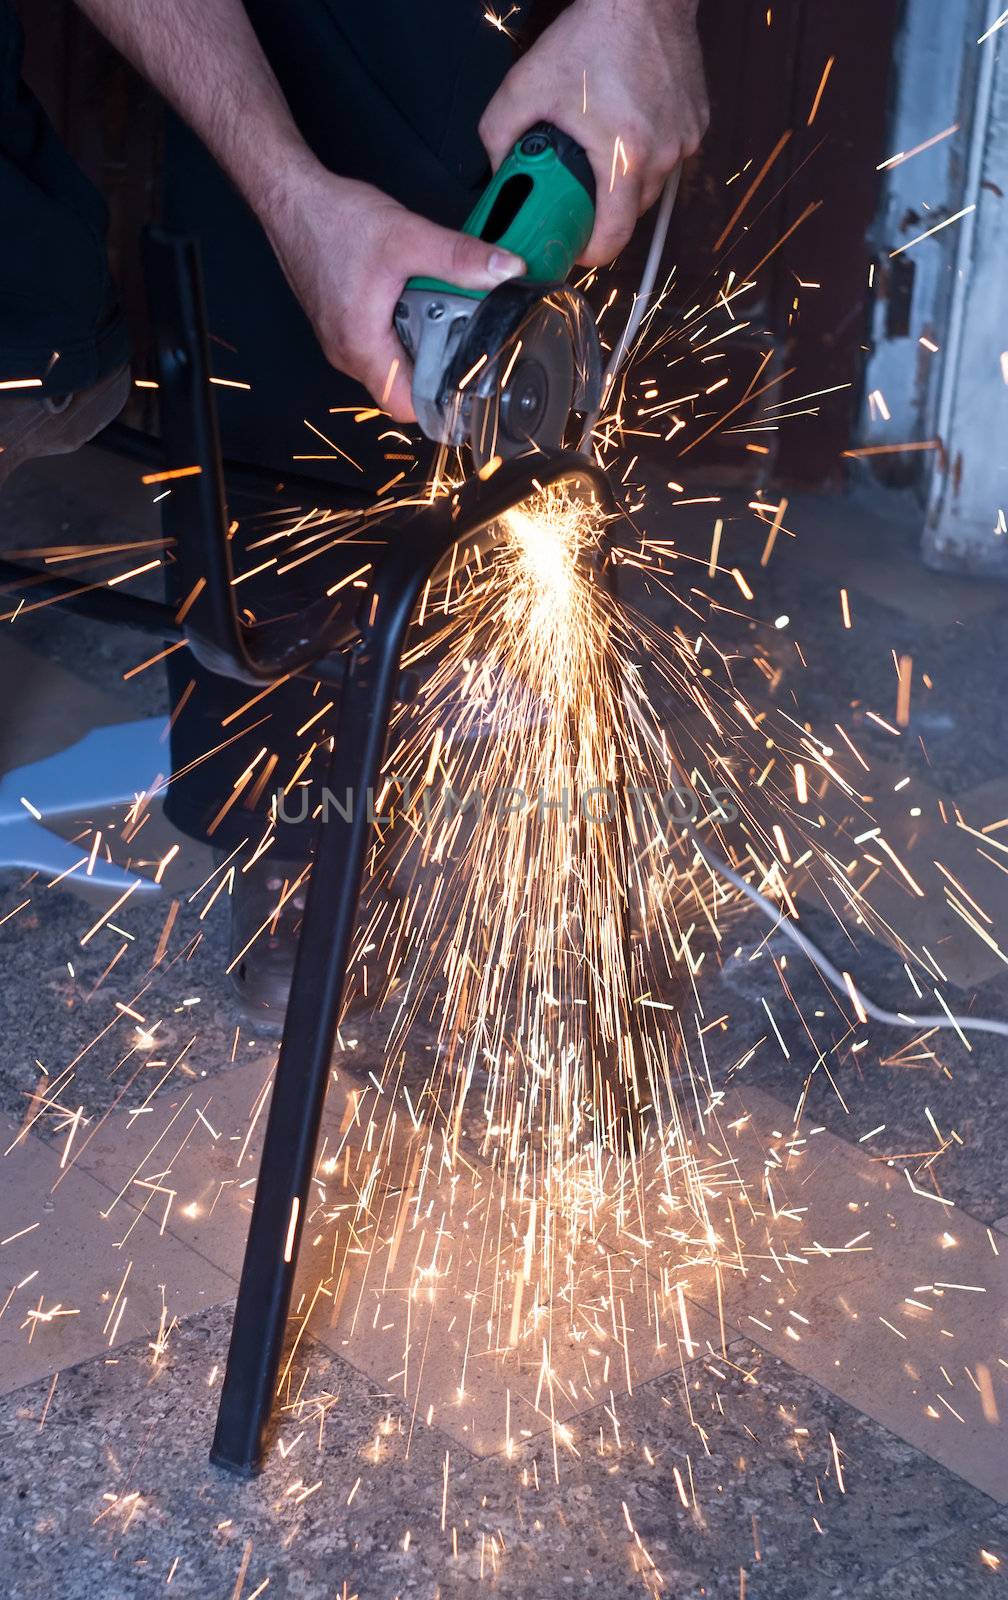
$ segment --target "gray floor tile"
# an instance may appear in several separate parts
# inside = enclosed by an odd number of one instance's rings
[[[903,1562],[895,1563],[882,1576],[869,1576],[858,1593],[868,1600],[901,1600],[902,1596],[913,1595],[915,1600],[978,1600],[984,1596],[1002,1596],[1008,1593],[1008,1517],[1004,1512],[990,1519],[972,1520],[939,1543]]]
[[[268,1595],[328,1600],[342,1592],[383,1600],[402,1594],[531,1597],[569,1592],[637,1596],[644,1588],[682,1600],[738,1595],[741,1567],[751,1596],[793,1594],[807,1600],[856,1593],[895,1556],[905,1567],[940,1547],[955,1529],[990,1532],[991,1502],[809,1381],[744,1342],[688,1371],[688,1396],[681,1378],[661,1379],[573,1421],[555,1453],[548,1437],[482,1462],[328,1352],[303,1345],[274,1448],[262,1477],[249,1484],[222,1476],[206,1462],[227,1327],[227,1307],[188,1319],[156,1360],[142,1341],[120,1352],[114,1367],[99,1359],[63,1373],[53,1395],[43,1382],[0,1401],[0,1526],[9,1561],[11,1600],[41,1600],[55,1593],[106,1600],[145,1600],[167,1589],[186,1598],[231,1594],[247,1550],[245,1597],[269,1577]]]
[[[0,1164],[0,1385],[6,1392],[145,1335],[155,1343],[173,1321],[200,1306],[215,1304],[233,1292],[233,1280],[159,1228],[158,1221],[123,1204],[111,1215],[112,1192],[82,1170],[61,1173],[57,1153],[30,1134],[15,1144],[17,1128],[0,1120],[3,1155]]]

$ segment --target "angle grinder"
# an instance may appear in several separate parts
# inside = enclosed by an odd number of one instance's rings
[[[602,381],[600,346],[593,315],[584,296],[565,281],[592,233],[595,214],[595,177],[584,150],[574,139],[546,121],[529,128],[505,159],[463,226],[463,232],[514,253],[525,261],[527,274],[488,291],[474,291],[424,277],[409,280],[394,313],[395,330],[414,365],[412,397],[419,425],[429,439],[454,447],[468,443],[477,470],[492,461],[561,448],[572,412],[591,418],[598,410]]]

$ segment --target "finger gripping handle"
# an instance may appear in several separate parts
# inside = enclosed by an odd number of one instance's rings
[[[463,231],[521,256],[526,261],[527,277],[534,282],[556,282],[566,278],[592,233],[595,215],[595,182],[592,168],[580,144],[550,123],[540,122],[524,134],[501,165],[463,227]]]
[[[539,122],[525,132],[502,163],[463,226],[463,232],[521,257],[526,262],[526,278],[533,283],[556,283],[566,278],[591,236],[595,219],[595,178],[586,154],[577,141],[550,123]],[[414,279],[408,287],[449,291],[451,286],[427,279]],[[472,298],[483,298],[483,291],[452,290]]]

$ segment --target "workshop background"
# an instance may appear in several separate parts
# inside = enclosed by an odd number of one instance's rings
[[[1005,546],[991,544],[991,511],[1008,496],[999,457],[1008,419],[1008,388],[988,354],[1000,317],[999,277],[1003,269],[1005,168],[1008,163],[1008,71],[1002,54],[978,52],[975,42],[999,15],[989,0],[851,0],[840,6],[816,0],[702,0],[699,15],[712,108],[709,136],[684,175],[667,255],[678,264],[674,303],[681,311],[711,274],[740,199],[765,159],[774,161],[745,225],[753,265],[774,250],[759,274],[760,300],[749,337],[755,350],[773,338],[775,368],[794,366],[800,389],[850,384],[824,404],[814,429],[800,416],[768,435],[764,474],[807,484],[837,487],[855,471],[844,452],[861,446],[939,440],[937,447],[871,457],[868,472],[882,483],[913,487],[927,513],[922,538],[927,561],[966,570],[1008,571]],[[147,323],[138,230],[159,212],[163,178],[164,112],[157,98],[67,0],[32,0],[22,6],[28,41],[26,73],[71,152],[107,195],[111,214],[110,249],[142,368]],[[697,466],[754,476],[739,443],[715,436],[693,456]],[[919,232],[971,206],[963,227],[940,232],[908,256],[890,254]],[[648,234],[643,226],[618,266],[617,282],[635,284]],[[908,164],[882,168],[888,158],[953,125],[956,131]],[[886,395],[888,418],[867,401],[876,388]],[[815,102],[826,61],[829,92]],[[137,397],[132,417],[148,420]]]

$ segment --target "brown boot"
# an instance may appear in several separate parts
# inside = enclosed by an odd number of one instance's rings
[[[37,457],[73,452],[91,439],[116,417],[125,404],[130,389],[130,367],[124,363],[87,390],[60,397],[34,396],[31,390],[0,392],[0,488],[24,462]]]

